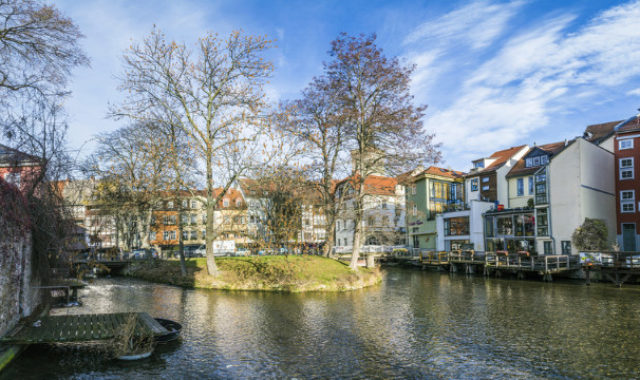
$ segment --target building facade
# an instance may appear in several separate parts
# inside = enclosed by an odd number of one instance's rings
[[[615,180],[616,208],[616,223],[615,228],[617,243],[623,251],[640,251],[640,172],[638,168],[640,157],[640,119],[638,115],[617,124],[615,129],[614,150]]]
[[[405,179],[405,191],[406,221],[409,247],[435,250],[437,237],[436,219],[437,215],[449,211],[462,210],[465,204],[463,172],[432,166]]]

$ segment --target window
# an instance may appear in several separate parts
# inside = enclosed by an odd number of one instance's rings
[[[174,206],[174,205],[173,201],[168,201],[167,203],[167,207],[168,209],[172,209]]]
[[[175,225],[176,223],[176,215],[166,215],[163,217],[163,221],[165,225]]]
[[[188,223],[188,215],[184,214],[182,214],[181,217],[181,224],[183,224],[183,225]]]
[[[544,156],[540,156],[540,165],[544,165],[548,163],[548,156],[546,155],[542,155]]]
[[[412,185],[411,186],[411,194],[414,195],[416,194],[416,185],[414,184]]]
[[[167,241],[170,240],[175,240],[176,238],[176,231],[164,231],[163,234],[163,240]]]
[[[4,178],[6,182],[15,185],[16,187],[20,187],[20,182],[21,178],[20,173],[9,173],[5,174]]]
[[[206,224],[207,220],[207,216],[206,214],[202,214],[202,223],[205,224]]]
[[[634,148],[633,147],[633,139],[622,139],[624,140],[619,140],[619,150],[630,149]]]
[[[497,234],[500,235],[513,235],[513,221],[511,216],[507,216],[509,217],[498,217],[497,220]]]
[[[240,207],[242,204],[242,200],[240,199],[236,199],[236,207]]]
[[[620,208],[622,213],[635,213],[635,190],[625,190],[620,192]]]
[[[337,221],[336,225],[337,225],[336,229],[339,230],[341,229],[341,222],[339,221]]]
[[[489,177],[482,177],[482,183],[488,183],[489,181]]]
[[[375,217],[369,217],[367,221],[367,224],[370,226],[374,226],[376,221]]]
[[[528,177],[528,193],[529,195],[533,195],[534,191],[534,182],[533,177]]]
[[[553,253],[552,250],[552,246],[551,241],[545,241],[543,242],[543,246],[544,254],[546,255],[550,255]]]
[[[191,214],[190,217],[190,224],[195,225],[196,223],[197,215],[195,214]]]
[[[229,205],[229,200],[225,198],[223,201],[223,207],[228,207]]]
[[[634,177],[634,159],[632,158],[622,158],[620,159],[619,160],[619,179],[622,180],[629,179],[633,179]]]
[[[536,210],[537,212],[537,218],[536,222],[537,228],[537,235],[540,236],[547,236],[549,235],[548,230],[548,209],[546,208],[541,208]]]
[[[472,178],[470,184],[471,191],[477,191],[478,189],[478,179],[476,178]]]
[[[194,200],[192,200],[191,203],[191,208],[194,209],[198,208],[198,202]]]
[[[482,188],[483,191],[488,191],[490,188],[490,186],[488,185],[483,185]]]
[[[202,230],[202,238],[203,240],[206,239],[206,230]]]
[[[571,242],[569,241],[561,241],[561,246],[562,254],[566,255],[570,255],[571,253]]]
[[[189,232],[187,231],[183,231],[182,234],[182,240],[188,240]]]
[[[484,168],[484,160],[482,160],[474,162],[474,168]]]
[[[182,200],[182,208],[188,208],[188,201],[186,200]]]
[[[381,206],[382,209],[387,209],[388,206],[386,202],[383,202]]]
[[[156,239],[156,232],[152,231],[150,231],[149,234],[149,242],[155,241]]]
[[[523,196],[524,194],[524,179],[522,178],[518,178],[517,181],[517,196]]]
[[[340,246],[341,246],[341,240],[339,237],[337,240],[337,245]]]
[[[454,236],[469,235],[469,217],[456,217],[452,218],[444,219],[444,230],[445,236]]]
[[[382,221],[383,226],[388,226],[386,227],[390,226],[390,220],[389,216],[383,216]]]
[[[417,216],[417,205],[413,205],[412,211],[412,215],[415,216]]]

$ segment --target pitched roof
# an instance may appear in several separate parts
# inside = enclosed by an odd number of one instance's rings
[[[623,120],[614,121],[591,125],[587,126],[584,132],[583,137],[588,141],[593,143],[598,144],[609,136],[614,133],[614,129],[616,125],[620,124]]]
[[[495,159],[495,161],[482,171],[496,170],[504,165],[511,157],[517,153],[527,145],[522,145],[520,146],[513,147],[499,151],[493,153],[489,158]]]
[[[37,165],[40,161],[37,157],[7,146],[0,144],[0,166],[21,166],[26,164]]]
[[[372,195],[395,195],[395,192],[398,181],[396,178],[373,175],[369,175],[369,176],[365,178],[364,184],[364,188],[365,194]],[[339,181],[338,185],[348,183],[353,183],[355,177],[351,176]]]
[[[615,132],[619,133],[621,132],[625,132],[634,131],[640,129],[640,115],[638,115],[630,118],[625,121],[621,122],[615,129]]]
[[[501,167],[514,155],[527,146],[528,145],[522,145],[513,147],[495,152],[487,158],[495,160],[485,168],[473,171],[463,175],[470,177],[481,174],[497,170]]]
[[[541,166],[531,167],[525,167],[526,159],[527,154],[518,160],[511,170],[507,173],[506,177],[521,176],[531,174],[538,170]],[[556,142],[537,146],[532,148],[532,150],[537,148],[546,152],[551,156],[555,155],[561,151],[567,146],[568,146],[569,142],[565,143],[565,141]]]

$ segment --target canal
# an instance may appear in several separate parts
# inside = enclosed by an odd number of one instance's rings
[[[116,378],[139,379],[272,378],[532,378],[633,378],[640,374],[640,286],[627,286],[619,289],[607,284],[595,284],[589,287],[575,283],[548,283],[474,277],[393,268],[387,270],[383,283],[373,288],[338,294],[290,294],[189,290],[124,279],[100,279],[82,293],[85,306],[61,311],[67,313],[145,311],[154,316],[178,320],[184,325],[181,342],[157,349],[151,358],[136,362],[109,360],[87,348],[80,350],[67,347],[31,347],[1,375],[0,379],[109,379]]]

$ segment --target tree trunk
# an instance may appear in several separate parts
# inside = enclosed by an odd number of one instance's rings
[[[361,239],[361,220],[360,213],[356,212],[354,231],[354,235],[352,255],[349,267],[355,271],[359,270],[358,269],[358,260],[360,255]]]
[[[334,244],[335,238],[335,219],[334,217],[331,223],[328,222],[325,228],[325,244],[323,248],[323,257],[332,257],[332,249]]]
[[[213,248],[214,232],[214,215],[215,201],[213,193],[213,179],[211,158],[212,154],[208,150],[206,168],[207,192],[207,197],[206,212],[207,216],[206,227],[206,240],[205,238],[206,248],[207,270],[208,274],[214,276],[218,274],[218,269],[215,260]]]
[[[178,215],[178,224],[179,252],[180,264],[181,274],[183,277],[187,275],[185,260],[184,253],[184,245],[183,236],[184,226],[182,220],[183,213],[181,208],[179,208]]]

